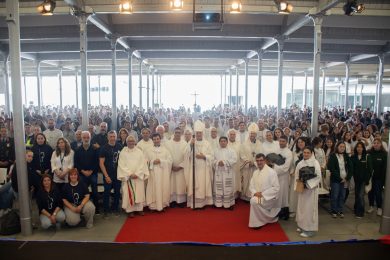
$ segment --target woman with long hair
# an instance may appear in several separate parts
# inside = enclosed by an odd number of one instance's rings
[[[57,141],[56,148],[51,157],[51,167],[53,174],[53,181],[61,191],[63,186],[68,180],[68,174],[69,170],[73,168],[74,164],[74,153],[70,146],[69,142],[64,138],[60,137]]]
[[[367,152],[365,146],[363,142],[358,142],[355,147],[353,156],[351,158],[352,163],[353,167],[353,176],[355,184],[355,196],[354,211],[356,218],[362,218],[364,215],[364,207],[365,203],[364,200],[365,186],[369,184],[369,181],[371,177],[372,171],[372,163],[371,156]]]
[[[41,187],[36,196],[36,201],[39,209],[41,226],[43,229],[47,229],[52,226],[56,226],[57,229],[60,228],[65,219],[65,215],[62,209],[63,205],[60,192],[57,188],[52,181],[52,177],[48,174],[44,174],[41,180]]]
[[[40,176],[41,177],[45,174],[51,174],[51,158],[53,151],[53,149],[47,143],[45,135],[42,133],[38,133],[36,136],[35,143],[31,149],[33,153],[33,159],[32,163],[34,170],[34,172]]]
[[[373,209],[375,201],[377,208],[377,215],[380,216],[382,215],[382,192],[385,181],[386,174],[387,158],[387,153],[384,148],[380,139],[376,138],[373,142],[372,147],[369,151],[372,161],[373,170],[372,175],[372,188],[368,195],[370,208],[368,209],[368,213],[370,213],[375,209]]]
[[[119,137],[117,142],[121,145],[122,148],[127,146],[126,141],[127,138],[129,134],[128,130],[124,128],[122,128],[119,130],[118,137]]]
[[[327,166],[330,173],[331,197],[331,211],[332,217],[337,218],[337,217],[344,218],[343,212],[348,182],[351,179],[353,171],[352,165],[349,157],[346,152],[345,142],[340,141],[336,144],[334,152],[329,157]]]

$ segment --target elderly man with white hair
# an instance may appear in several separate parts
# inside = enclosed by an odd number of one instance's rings
[[[128,213],[130,217],[134,217],[134,212],[136,212],[140,215],[144,215],[143,210],[144,205],[145,207],[145,180],[148,179],[149,175],[146,159],[142,151],[136,147],[136,141],[133,135],[129,135],[126,140],[127,146],[123,148],[119,156],[117,177],[122,183],[122,208]]]

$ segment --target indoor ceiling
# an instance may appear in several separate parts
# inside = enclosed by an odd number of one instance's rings
[[[152,0],[134,1],[134,13],[129,15],[119,14],[118,6],[120,1],[100,0],[67,0],[58,2],[53,16],[40,16],[35,7],[43,1],[20,1],[22,68],[24,75],[34,75],[36,71],[36,61],[43,61],[41,70],[43,74],[57,74],[61,66],[64,74],[74,74],[80,65],[80,39],[78,18],[70,14],[69,4],[76,5],[109,28],[110,32],[104,32],[93,23],[88,23],[88,73],[93,74],[111,74],[111,61],[112,53],[109,38],[120,37],[123,44],[117,44],[117,74],[128,74],[128,51],[123,46],[128,47],[138,55],[133,58],[133,73],[139,74],[139,58],[143,59],[145,64],[157,70],[158,74],[222,74],[238,66],[240,75],[244,73],[244,60],[249,58],[249,75],[256,75],[258,62],[256,53],[275,38],[284,38],[284,75],[303,75],[306,70],[310,75],[313,61],[313,44],[314,28],[311,20],[297,30],[291,29],[309,14],[315,14],[329,6],[333,6],[325,13],[322,28],[322,42],[321,63],[327,76],[345,76],[345,62],[351,59],[351,76],[372,76],[378,72],[378,54],[387,54],[390,50],[390,1],[382,0],[363,0],[366,9],[363,13],[350,16],[344,15],[342,8],[347,0],[331,0],[315,1],[311,0],[289,1],[294,7],[293,12],[288,15],[278,14],[275,2],[270,0],[254,0],[242,1],[242,12],[237,14],[229,14],[231,1],[224,1],[225,9],[223,30],[192,30],[192,1],[184,1],[184,9],[179,12],[169,10],[169,1],[158,1]],[[267,75],[277,75],[278,44],[276,43],[263,50],[263,72]],[[197,12],[216,12],[220,10],[220,0],[197,0]],[[8,30],[6,22],[4,18],[0,22],[0,48],[6,56],[8,51]],[[385,76],[390,76],[390,60],[385,58]],[[5,16],[5,1],[0,1],[0,15]]]

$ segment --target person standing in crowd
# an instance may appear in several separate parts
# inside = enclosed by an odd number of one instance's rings
[[[51,168],[53,175],[53,180],[57,187],[61,190],[63,186],[68,180],[68,171],[74,167],[74,153],[71,149],[69,143],[66,139],[62,137],[58,139],[55,151],[52,153],[51,160]]]
[[[129,135],[128,131],[124,128],[122,128],[119,130],[117,143],[123,148],[127,146],[126,140]],[[135,138],[136,140],[138,139],[136,138]]]
[[[315,232],[318,231],[318,184],[320,183],[321,173],[320,165],[313,155],[313,150],[309,147],[305,147],[303,150],[303,159],[298,164],[295,170],[295,189],[298,190],[297,187],[299,181],[304,188],[298,194],[298,198],[296,218],[297,226],[298,226],[297,231],[301,234],[299,235],[306,238],[314,236]],[[306,167],[310,167],[312,171],[312,178],[303,180],[300,175],[301,175],[301,170]]]
[[[36,193],[36,201],[39,209],[41,226],[43,229],[47,229],[54,225],[58,230],[61,226],[61,225],[65,220],[65,214],[63,210],[62,211],[63,203],[59,189],[53,184],[51,175],[44,174],[41,181],[41,186],[40,190]]]
[[[140,149],[136,147],[136,142],[134,136],[130,135],[127,138],[127,147],[124,147],[119,155],[118,166],[117,179],[121,181],[122,189],[122,207],[129,215],[129,217],[134,217],[134,212],[136,212],[142,216],[144,215],[143,210],[144,205],[145,207],[145,180],[147,180],[149,176],[149,173],[145,157],[143,153]]]
[[[146,151],[145,154],[149,169],[149,176],[146,191],[146,203],[150,210],[165,211],[164,209],[170,205],[170,183],[172,164],[172,158],[170,152],[163,146],[161,146],[161,140],[159,132],[152,135],[154,146]]]
[[[361,218],[364,216],[365,206],[364,198],[365,190],[365,186],[369,184],[372,172],[372,163],[371,156],[367,152],[365,146],[363,142],[358,142],[355,146],[354,152],[351,158],[353,169],[353,177],[355,185],[355,195],[354,212],[356,218]]]
[[[64,128],[62,132],[63,132],[63,137],[68,140],[69,143],[71,143],[75,141],[76,139],[74,130],[72,129],[72,125],[70,119],[67,119],[64,124]]]
[[[43,174],[52,174],[51,167],[51,157],[53,153],[53,149],[47,144],[45,135],[41,133],[39,133],[36,137],[36,143],[35,143],[32,148],[33,156],[32,166],[33,164],[34,171],[37,175],[39,180],[41,178]]]
[[[256,139],[257,135],[258,128],[256,124],[252,123],[248,128],[249,136],[245,142],[241,144],[240,157],[241,161],[240,165],[242,180],[242,186],[241,199],[245,201],[250,201],[252,196],[251,192],[249,188],[251,179],[254,171],[256,169],[255,162],[255,156],[262,151],[261,143]]]
[[[289,216],[289,211],[288,207],[289,207],[288,201],[289,191],[289,177],[290,169],[292,162],[292,153],[287,146],[287,142],[288,138],[283,134],[279,139],[279,150],[278,154],[284,158],[284,163],[280,165],[274,164],[273,168],[277,174],[280,188],[279,191],[277,207],[281,209],[279,213],[279,218],[284,220],[288,220]]]
[[[273,223],[278,221],[278,213],[280,212],[280,208],[278,206],[278,198],[280,186],[279,185],[277,173],[271,168],[266,164],[266,159],[264,154],[258,153],[255,158],[257,166],[257,170],[255,170],[251,179],[249,188],[251,193],[250,206],[249,227],[254,229],[258,229],[265,225],[269,223]]]
[[[25,140],[26,148],[31,148],[35,142],[34,133],[32,130],[32,128],[31,124],[27,123],[25,123]]]
[[[205,126],[202,122],[198,120],[194,123],[195,139],[193,138],[191,141],[191,149],[195,149],[195,158],[192,157],[192,151],[190,157],[190,169],[188,186],[187,193],[187,206],[193,208],[193,173],[192,164],[194,159],[195,159],[195,208],[203,208],[207,205],[213,205],[212,188],[212,165],[214,158],[211,146],[206,140],[204,140],[203,134]]]
[[[279,150],[279,143],[276,141],[274,141],[273,135],[271,131],[267,131],[266,134],[266,139],[263,141],[262,146],[262,153],[267,156],[267,155],[271,153],[275,153],[277,154]]]
[[[117,174],[118,160],[121,149],[122,151],[122,146],[116,142],[117,138],[116,131],[112,130],[108,132],[108,143],[101,147],[99,157],[99,164],[103,177],[104,188],[103,199],[104,217],[108,219],[108,214],[111,212],[118,216],[120,212],[119,209],[119,205],[121,182],[117,179]],[[110,202],[111,192],[112,188],[114,192],[112,197],[114,197],[110,208]]]
[[[373,212],[374,208],[374,201],[377,208],[377,215],[382,217],[382,193],[383,187],[385,183],[386,174],[387,158],[387,154],[384,148],[380,139],[374,139],[372,147],[369,151],[372,161],[372,166],[373,170],[372,177],[372,190],[368,193],[369,203],[370,208],[368,209],[368,213]]]
[[[234,171],[233,165],[237,162],[237,156],[235,151],[228,147],[228,138],[223,136],[219,138],[219,142],[220,148],[214,151],[214,161],[213,166],[215,170],[214,178],[213,182],[214,200],[214,204],[217,208],[221,207],[227,208],[233,210],[235,202],[235,178],[236,174]]]
[[[333,218],[338,218],[336,217],[344,218],[343,210],[345,201],[346,190],[348,186],[348,182],[353,175],[353,168],[349,157],[346,153],[346,148],[344,142],[341,141],[336,144],[335,148],[335,152],[330,155],[329,160],[327,166],[330,172],[331,198],[331,213]]]
[[[83,145],[75,152],[74,159],[74,165],[77,170],[79,176],[80,172],[80,178],[87,187],[91,186],[92,194],[92,198],[94,205],[96,209],[96,214],[100,214],[98,202],[99,202],[98,195],[97,185],[98,163],[99,163],[97,150],[94,149],[90,142],[90,133],[87,131],[82,131],[82,137]]]
[[[102,122],[101,124],[100,122],[100,130],[98,134],[97,134],[92,138],[91,139],[91,143],[94,149],[97,150],[101,148],[102,146],[106,145],[108,141],[107,134],[107,129],[108,127],[106,122]]]
[[[151,133],[150,129],[146,128],[143,128],[141,133],[142,135],[142,139],[137,143],[137,147],[142,151],[145,153],[148,149],[153,147],[153,142],[150,138]]]
[[[123,125],[123,128],[127,130],[128,134],[129,135],[133,135],[137,143],[138,141],[138,136],[137,132],[132,129],[132,126],[130,121],[125,121]],[[126,138],[124,141],[124,146],[126,146]],[[119,135],[120,137],[120,132]]]
[[[55,122],[53,118],[50,118],[48,121],[48,129],[42,132],[45,135],[47,142],[48,145],[54,150],[56,146],[57,142],[57,140],[61,137],[63,137],[63,135],[62,131],[56,128],[55,127]]]
[[[81,146],[82,146],[82,140],[81,136],[82,130],[77,130],[75,133],[75,140],[70,144],[71,148],[74,152]]]
[[[7,137],[7,131],[6,127],[0,127],[0,140],[1,138],[0,145],[0,168],[4,168],[8,170],[10,165],[12,165],[15,159],[15,152],[14,143],[12,138]]]
[[[86,221],[86,227],[89,229],[93,227],[94,218],[95,212],[95,208],[94,204],[90,200],[90,195],[87,187],[80,179],[80,177],[76,168],[74,168],[69,171],[68,179],[68,183],[65,184],[62,191],[62,195],[64,207],[65,217],[66,223],[70,226],[76,226],[80,223],[81,219],[81,214],[83,214]]]
[[[181,131],[179,127],[175,128],[173,138],[166,143],[166,147],[170,153],[172,157],[172,167],[170,179],[170,188],[171,186],[170,195],[170,201],[172,206],[175,206],[177,203],[180,207],[184,207],[187,200],[186,188],[188,184],[188,178],[189,168],[190,146],[185,141],[181,139]]]

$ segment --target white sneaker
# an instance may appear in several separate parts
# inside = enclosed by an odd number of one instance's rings
[[[377,210],[377,216],[382,216],[382,210],[383,209],[379,208]]]
[[[87,223],[86,228],[89,229],[93,228],[93,224],[88,224]]]
[[[371,213],[375,210],[374,209],[371,205],[367,211],[367,213]]]
[[[298,227],[296,230],[296,232],[301,233],[302,231],[302,229]]]

